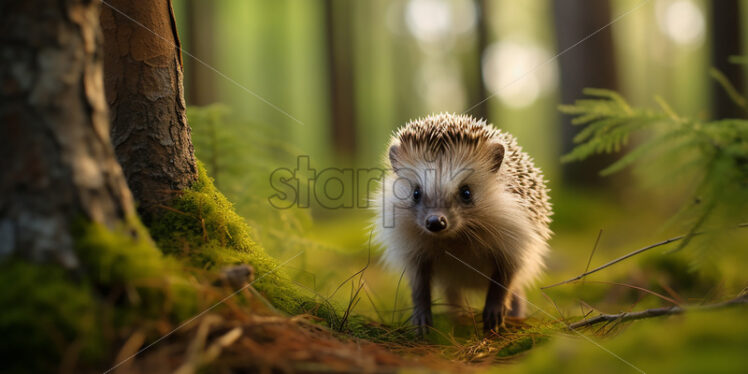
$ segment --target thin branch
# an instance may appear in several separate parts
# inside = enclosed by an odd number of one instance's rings
[[[546,289],[570,283],[581,279],[593,273],[597,272],[620,262],[634,256],[654,248],[658,247],[677,241],[681,240],[687,237],[693,237],[707,233],[703,231],[690,234],[682,235],[665,240],[661,242],[650,245],[627,254],[609,262],[592,270],[583,273],[573,278],[547,286],[541,287],[541,289]],[[742,223],[736,226],[738,228],[744,228],[748,227],[748,223]]]
[[[588,259],[588,262],[585,268],[585,272],[587,272],[591,263],[591,261],[598,246],[603,230],[601,229],[600,229],[592,250]]]
[[[568,324],[565,322],[565,318],[566,319],[556,303],[553,299],[544,292],[541,291],[541,294],[549,301],[550,301],[555,308],[558,313],[560,317],[560,321],[565,324]]]
[[[687,311],[701,311],[718,309],[741,305],[748,304],[748,294],[744,294],[736,298],[724,302],[706,305],[686,306],[677,306],[656,308],[635,312],[627,312],[615,314],[604,314],[585,320],[570,324],[568,327],[574,329],[591,326],[600,323],[617,321],[622,322],[661,316],[681,314]]]

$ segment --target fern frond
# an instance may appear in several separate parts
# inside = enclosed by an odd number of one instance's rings
[[[654,137],[645,142],[634,149],[615,162],[604,169],[599,173],[603,176],[607,176],[617,172],[632,164],[637,161],[642,157],[652,152],[656,148],[666,146],[668,142],[672,142],[685,135],[683,130],[679,131],[674,131],[663,136],[658,137]]]
[[[657,95],[656,97],[655,95],[655,101],[656,101],[663,111],[665,113],[669,116],[671,120],[676,121],[680,121],[680,118],[665,100],[661,96]]]
[[[630,115],[634,112],[626,101],[621,95],[614,91],[606,89],[587,88],[582,91],[586,95],[598,97],[602,98],[606,98],[618,104],[619,107],[626,113]]]
[[[601,153],[624,152],[623,156],[601,171],[601,175],[611,175],[635,164],[646,165],[651,168],[659,166],[661,178],[656,179],[657,184],[675,188],[675,181],[687,177],[692,188],[692,202],[683,204],[681,211],[673,217],[681,222],[688,222],[689,233],[681,246],[687,245],[695,233],[712,222],[736,223],[748,220],[748,120],[730,119],[706,122],[679,116],[663,98],[655,97],[659,110],[633,108],[615,91],[596,89],[585,89],[584,93],[590,97],[578,100],[572,105],[562,105],[560,111],[574,116],[573,123],[583,127],[573,140],[579,144],[570,152],[562,157],[563,162],[579,161]],[[712,74],[723,86],[737,103],[745,107],[746,101],[718,71],[714,70]],[[630,138],[635,135],[645,140],[626,149]]]
[[[590,124],[581,130],[573,139],[575,143],[580,143],[588,139],[593,136],[598,136],[601,134],[606,132],[609,128],[617,125],[626,120],[622,118],[606,118],[594,122]]]

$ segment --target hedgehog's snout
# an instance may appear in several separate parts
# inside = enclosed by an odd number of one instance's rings
[[[446,218],[442,215],[431,215],[426,218],[425,226],[429,231],[434,232],[438,232],[443,230],[447,228],[447,222]]]

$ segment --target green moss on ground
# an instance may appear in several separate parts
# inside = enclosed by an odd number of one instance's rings
[[[132,282],[135,279],[159,277],[169,270],[173,272],[177,270],[176,262],[165,258],[152,241],[148,239],[147,231],[136,221],[116,230],[110,230],[105,227],[93,224],[81,225],[76,230],[76,251],[89,276],[97,283],[103,286],[110,286]]]
[[[150,238],[146,230],[137,220],[133,219],[127,226],[116,230],[111,230],[99,225],[87,225],[81,229],[77,236],[76,249],[84,267],[86,275],[93,284],[102,289],[108,290],[110,299],[120,308],[114,308],[114,325],[121,326],[135,323],[139,320],[166,317],[175,321],[181,321],[193,315],[199,308],[197,301],[198,286],[189,280],[190,270],[177,259],[164,255]]]
[[[496,357],[510,357],[515,356],[530,350],[536,346],[548,341],[549,337],[548,335],[542,335],[525,334],[517,339],[512,341],[505,346],[497,353]]]
[[[19,260],[11,260],[0,265],[0,282],[3,286],[0,292],[0,304],[4,310],[0,314],[0,358],[4,372],[43,372],[53,370],[55,363],[59,363],[65,353],[76,353],[83,359],[93,359],[101,355],[104,342],[96,324],[98,308],[90,283],[86,281],[74,282],[65,271],[58,266],[33,264]]]
[[[115,341],[125,338],[130,329],[164,319],[177,323],[197,311],[195,287],[187,281],[183,270],[176,260],[165,257],[149,238],[145,230],[135,219],[126,226],[113,230],[97,225],[80,223],[75,225],[76,253],[80,261],[80,270],[69,271],[55,265],[35,264],[22,259],[11,259],[0,263],[0,282],[7,287],[0,288],[0,305],[4,306],[0,318],[0,359],[8,372],[46,372],[58,370],[64,358],[71,367],[92,367],[110,358]]]
[[[216,189],[211,178],[207,174],[203,165],[199,164],[199,174],[198,179],[189,190],[185,191],[158,215],[149,231],[161,250],[168,254],[186,258],[194,266],[205,269],[212,269],[235,264],[251,264],[256,272],[253,287],[268,299],[277,309],[292,315],[307,313],[322,318],[331,326],[336,326],[339,322],[338,314],[333,306],[300,289],[290,281],[281,263],[267,254],[264,249],[252,239],[249,227],[243,218],[235,213],[232,203],[220,192]]]

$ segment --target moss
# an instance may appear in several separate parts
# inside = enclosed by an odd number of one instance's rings
[[[117,230],[110,230],[103,226],[94,224],[82,225],[76,228],[76,251],[91,277],[98,283],[102,285],[111,285],[132,280],[160,276],[169,265],[159,250],[155,247],[154,243],[147,239],[147,234],[137,222],[127,225],[132,227],[131,233],[127,233],[124,226]]]
[[[521,337],[511,342],[502,348],[497,354],[498,357],[509,357],[517,355],[524,352],[528,351],[537,345],[541,344],[545,342],[549,339],[547,335],[528,335],[521,336]]]
[[[0,305],[4,306],[0,318],[0,361],[5,372],[50,372],[65,354],[76,354],[83,360],[93,360],[105,350],[104,342],[98,328],[99,309],[89,282],[76,282],[70,279],[69,274],[57,266],[32,264],[21,260],[11,260],[0,265],[0,284],[4,285],[0,294]]]
[[[76,367],[95,367],[112,359],[114,345],[135,326],[154,326],[163,321],[179,322],[197,312],[196,287],[187,280],[185,267],[175,259],[164,256],[151,240],[136,218],[114,230],[95,224],[79,222],[74,225],[73,231],[76,238],[76,253],[80,261],[80,269],[71,272],[54,265],[35,264],[19,259],[6,260],[0,264],[0,283],[12,286],[0,288],[0,305],[4,306],[0,318],[0,358],[9,371],[28,372],[48,372],[57,369],[63,358],[71,360],[70,364]]]
[[[418,341],[417,331],[409,325],[399,327],[395,327],[376,323],[364,316],[358,315],[351,315],[348,319],[344,327],[343,331],[357,338],[366,339],[374,342],[385,343],[398,343]]]
[[[275,307],[284,312],[291,314],[309,313],[324,319],[329,325],[334,326],[339,317],[334,307],[326,303],[321,303],[313,295],[304,293],[291,282],[280,263],[266,253],[262,247],[252,240],[250,228],[242,217],[235,213],[233,206],[224,195],[216,189],[211,178],[207,174],[203,165],[199,163],[199,177],[190,189],[185,191],[158,215],[149,229],[161,250],[168,254],[186,257],[193,266],[205,269],[210,269],[235,264],[251,264],[256,272],[255,281],[252,286],[263,294]]]
[[[151,240],[145,228],[135,219],[131,219],[126,226],[113,230],[94,224],[84,225],[76,229],[77,233],[76,249],[90,281],[110,293],[120,292],[125,300],[114,298],[116,304],[127,307],[114,309],[117,320],[114,324],[125,325],[146,317],[156,318],[165,316],[176,321],[182,320],[192,315],[197,309],[195,286],[187,280],[188,270],[176,259],[164,255]]]

